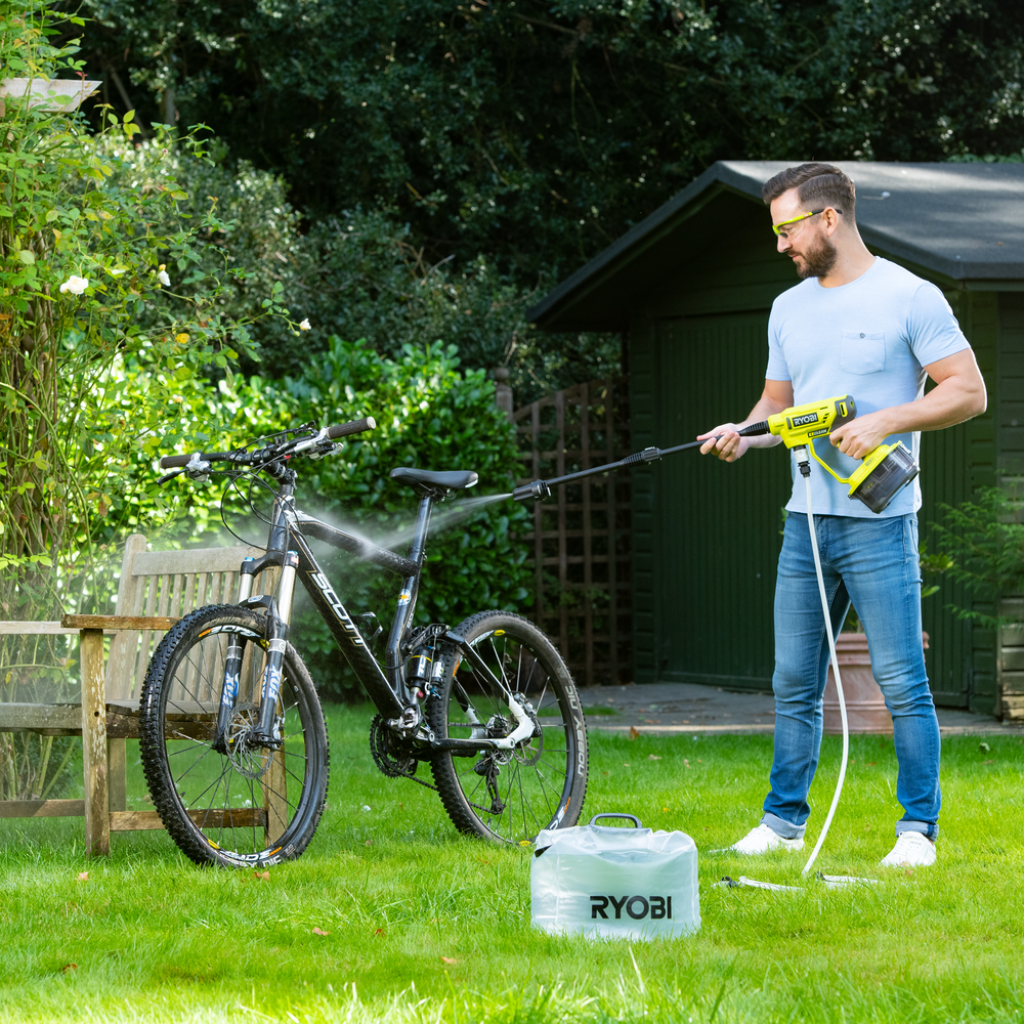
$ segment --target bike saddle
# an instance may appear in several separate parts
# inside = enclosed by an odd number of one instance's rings
[[[478,474],[473,471],[456,471],[436,472],[411,468],[396,468],[391,471],[390,476],[394,480],[416,486],[449,490],[456,490],[468,488],[478,484]]]

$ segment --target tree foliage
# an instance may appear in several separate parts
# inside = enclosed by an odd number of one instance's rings
[[[455,4],[433,0],[220,0],[216,3],[86,0],[85,9],[98,20],[85,35],[91,68],[106,72],[110,100],[126,102],[112,83],[113,72],[147,119],[161,120],[176,108],[184,124],[204,120],[243,158],[286,175],[295,204],[314,218],[382,200],[397,209],[432,264],[454,253],[467,264],[481,252],[531,285],[540,271],[562,275],[590,257],[719,158],[941,160],[960,154],[1013,152],[1021,148],[1024,16],[1019,5],[987,0],[745,0],[714,5],[698,0],[511,0]]]
[[[32,618],[50,601],[49,615],[69,599],[67,587],[59,598],[42,585],[73,576],[75,563],[105,531],[107,516],[132,502],[120,474],[136,449],[151,453],[158,434],[176,436],[179,393],[197,385],[208,365],[223,366],[250,342],[247,325],[223,316],[217,304],[228,269],[201,270],[199,231],[217,227],[213,207],[192,219],[178,205],[188,197],[159,159],[144,169],[134,162],[136,151],[126,141],[139,131],[128,114],[122,122],[110,115],[108,128],[120,141],[92,137],[76,114],[26,99],[7,99],[2,120],[6,143],[0,155],[3,201],[0,205],[0,457],[0,566],[4,571],[0,603],[5,618]],[[15,0],[0,5],[0,64],[5,76],[42,80],[81,69],[72,46],[55,46],[48,10],[37,0]],[[193,138],[157,143],[165,156],[175,145],[200,160],[201,148]],[[280,310],[269,299],[256,315]]]
[[[80,117],[46,95],[52,77],[73,77],[81,68],[74,45],[60,45],[50,11],[40,0],[6,0],[0,4],[0,72],[5,79],[31,80],[35,88],[20,96],[13,82],[0,109],[0,390],[0,618],[7,620],[51,619],[95,602],[104,589],[92,574],[100,548],[117,534],[114,525],[146,501],[143,491],[132,485],[132,465],[165,433],[176,439],[182,434],[177,399],[199,384],[209,364],[224,366],[250,338],[245,325],[222,316],[217,304],[222,278],[198,270],[196,230],[177,205],[187,197],[160,163],[143,173],[128,166],[134,153],[129,141],[139,130],[131,115],[106,118],[106,128],[118,141],[96,140]],[[66,699],[71,654],[60,637],[13,637],[0,646],[0,700],[38,700],[40,687],[52,699]],[[35,798],[52,791],[71,750],[67,741],[25,733],[0,736],[0,798]],[[162,153],[177,145],[197,156],[193,139],[163,139]],[[215,211],[209,210],[194,223],[215,224]],[[272,299],[259,315],[275,308]]]
[[[407,346],[419,349],[438,340],[457,346],[463,365],[480,368],[509,367],[511,385],[521,401],[615,369],[619,360],[619,341],[616,337],[588,334],[563,336],[551,345],[526,323],[526,311],[554,281],[550,276],[525,289],[483,255],[463,264],[446,259],[431,265],[423,245],[389,208],[356,209],[321,218],[303,231],[300,212],[290,203],[284,177],[257,169],[246,159],[233,164],[222,141],[211,140],[208,160],[195,160],[190,153],[150,141],[125,154],[121,143],[109,143],[118,158],[111,181],[118,183],[158,169],[172,173],[188,196],[152,225],[156,232],[174,230],[173,217],[191,215],[201,247],[196,250],[198,273],[225,278],[216,303],[221,315],[252,323],[252,351],[240,354],[243,371],[271,378],[303,376],[312,362],[327,357],[331,336],[365,339],[376,352],[398,358]],[[293,312],[293,326],[278,319],[260,319],[266,295],[278,294]],[[309,331],[293,329],[299,319],[309,325]]]

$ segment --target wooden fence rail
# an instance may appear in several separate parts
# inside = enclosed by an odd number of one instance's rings
[[[614,684],[631,679],[630,487],[628,472],[591,477],[575,483],[558,487],[548,502],[535,502],[533,530],[524,537],[531,544],[535,598],[533,617],[558,645],[579,683],[586,685]],[[620,459],[629,452],[628,380],[622,377],[584,383],[552,394],[515,411],[512,416],[519,435],[524,474],[517,483],[539,478],[548,479]]]

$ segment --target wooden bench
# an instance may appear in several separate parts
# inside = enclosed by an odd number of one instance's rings
[[[239,568],[245,556],[259,557],[261,550],[242,546],[182,551],[148,552],[145,536],[136,533],[127,540],[114,615],[65,615],[60,622],[0,622],[0,642],[5,636],[79,634],[82,688],[80,701],[48,704],[0,702],[0,733],[25,731],[54,736],[82,735],[84,800],[53,799],[0,801],[0,817],[85,816],[87,853],[109,854],[110,832],[163,828],[156,812],[127,809],[127,739],[137,739],[139,699],[149,659],[164,633],[183,616],[203,605],[235,602]],[[104,669],[104,635],[112,638]],[[276,580],[264,578],[263,586],[271,586]]]

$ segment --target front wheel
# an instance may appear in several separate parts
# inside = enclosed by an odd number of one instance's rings
[[[274,750],[252,738],[258,724],[267,646],[264,616],[238,606],[209,606],[193,612],[169,630],[152,657],[142,691],[140,727],[142,762],[149,789],[164,826],[178,847],[196,863],[241,867],[267,865],[299,856],[315,833],[325,802],[328,776],[328,744],[321,706],[306,668],[290,644],[286,649],[274,729],[284,742]],[[228,733],[221,744],[215,737],[229,647],[235,647],[240,663],[236,697],[232,703]]]
[[[509,707],[508,694],[512,694],[534,724],[533,733],[508,750],[468,749],[436,752],[431,764],[439,795],[452,821],[461,832],[511,844],[528,844],[541,829],[574,826],[581,812],[587,784],[588,750],[584,711],[568,668],[551,641],[533,624],[512,612],[481,612],[463,621],[454,632],[485,661],[490,677],[474,668],[459,646],[448,651],[440,689],[427,701],[427,715],[436,737],[466,739],[508,737],[519,724]]]

